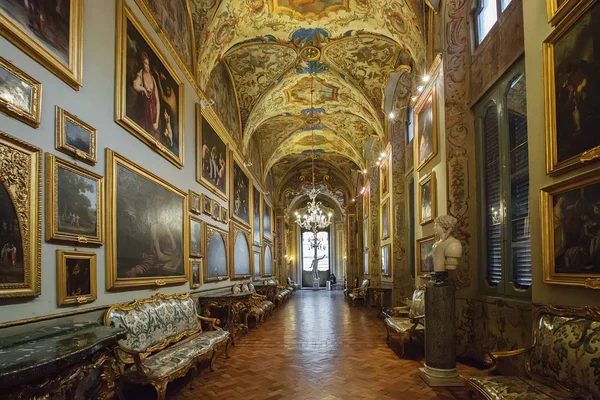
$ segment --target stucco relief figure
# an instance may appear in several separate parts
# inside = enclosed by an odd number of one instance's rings
[[[453,234],[457,224],[457,219],[447,215],[438,217],[434,221],[434,230],[438,239],[433,245],[434,271],[437,272],[441,272],[456,269],[462,256],[462,245],[459,240],[454,237]]]
[[[315,256],[315,257],[312,262],[311,269],[312,267],[313,279],[315,280],[319,280],[318,265],[319,261],[324,259],[326,256],[327,255],[323,255],[321,258]]]

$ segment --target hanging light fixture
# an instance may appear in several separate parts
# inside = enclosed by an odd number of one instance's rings
[[[317,237],[317,232],[329,226],[331,223],[332,212],[325,215],[321,208],[321,202],[315,201],[320,191],[316,189],[315,178],[315,168],[314,164],[315,158],[315,144],[314,121],[313,115],[314,111],[313,102],[314,80],[314,74],[311,70],[310,115],[312,142],[311,161],[312,183],[312,188],[308,193],[310,200],[307,204],[306,213],[301,215],[296,211],[296,222],[300,227],[309,231],[313,232],[313,237],[310,241],[311,248],[320,248],[321,242]]]

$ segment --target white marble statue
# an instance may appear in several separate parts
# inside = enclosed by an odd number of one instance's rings
[[[434,222],[434,229],[436,236],[438,239],[433,246],[434,271],[439,272],[456,269],[462,256],[462,246],[459,240],[452,235],[457,225],[457,219],[451,216],[446,215],[437,217]]]

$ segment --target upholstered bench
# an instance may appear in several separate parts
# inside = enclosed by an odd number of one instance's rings
[[[384,321],[387,335],[386,340],[390,339],[390,332],[394,332],[400,336],[401,354],[399,355],[404,355],[404,339],[408,337],[409,341],[416,337],[422,338],[424,330],[424,315],[425,307],[424,296],[425,290],[418,289],[413,291],[412,299],[407,301],[408,305],[389,309],[383,313],[386,317]]]
[[[362,300],[364,305],[366,303],[367,287],[368,289],[370,283],[369,279],[364,279],[361,284],[360,287],[352,289],[352,291],[347,295],[348,299],[352,302],[353,306],[358,300]]]
[[[468,380],[470,398],[499,399],[558,399],[569,398],[596,399],[600,397],[600,310],[591,308],[567,309],[544,306],[537,311],[533,331],[533,345],[529,348],[488,354],[488,358],[494,369],[498,358],[527,354],[526,370],[529,376],[522,378],[507,376],[493,376],[473,377]]]
[[[272,314],[274,306],[273,302],[269,301],[266,296],[256,293],[255,290],[254,285],[251,283],[247,285],[250,292],[254,294],[245,302],[244,309],[242,315],[246,327],[249,327],[249,318],[254,318],[256,327],[258,328],[259,324]]]
[[[190,371],[194,372],[201,360],[210,360],[210,367],[212,371],[215,358],[223,351],[228,358],[227,352],[230,341],[229,333],[216,326],[219,320],[198,315],[194,299],[188,294],[168,296],[157,294],[150,298],[112,306],[105,314],[105,325],[126,329],[126,336],[118,342],[115,353],[120,365],[122,379],[135,384],[151,384],[157,390],[158,400],[164,400],[168,383],[177,378],[184,376]],[[203,331],[201,321],[208,323],[209,330]]]
[[[278,286],[277,287],[277,291],[274,297],[274,302],[276,307],[278,308],[291,298],[291,297],[293,290],[285,286],[279,285],[279,283],[276,279],[275,282]]]

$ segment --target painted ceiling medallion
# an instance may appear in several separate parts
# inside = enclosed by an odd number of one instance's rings
[[[271,0],[272,9],[274,13],[280,13],[289,15],[296,20],[319,19],[327,14],[327,13],[342,10],[349,10],[349,0]]]
[[[307,46],[303,48],[302,48],[300,52],[300,55],[303,60],[308,61],[312,61],[317,60],[319,59],[321,55],[321,51],[317,47],[311,46]]]
[[[298,104],[311,105],[311,90],[312,92],[312,100],[314,104],[318,104],[330,101],[337,101],[339,89],[338,87],[328,83],[324,80],[319,78],[305,77],[299,81],[293,86],[285,90],[286,100],[287,104]]]

